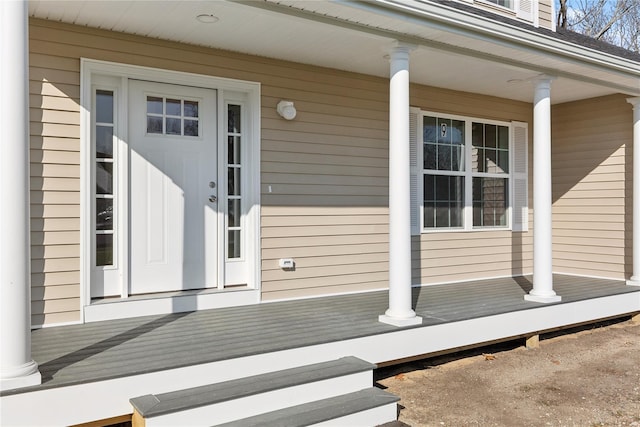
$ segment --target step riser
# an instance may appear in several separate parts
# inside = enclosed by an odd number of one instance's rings
[[[346,416],[326,421],[321,423],[313,424],[313,426],[322,427],[367,426],[376,426],[397,420],[397,403],[390,404],[360,412]]]
[[[370,387],[373,382],[373,375],[371,371],[367,371],[309,383],[263,393],[232,400],[155,417],[146,418],[146,427],[166,427],[180,425],[214,425],[269,412],[293,406],[357,391]]]

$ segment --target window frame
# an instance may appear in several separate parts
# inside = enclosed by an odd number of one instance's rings
[[[474,116],[467,116],[443,113],[432,111],[419,110],[417,117],[416,129],[417,135],[416,142],[417,208],[420,234],[451,232],[513,231],[514,189],[514,154],[514,122],[503,121],[483,118]],[[464,146],[464,171],[430,170],[424,168],[424,146],[423,125],[425,117],[433,117],[445,119],[463,121],[465,125]],[[462,227],[436,227],[426,228],[424,214],[424,175],[443,176],[464,176],[463,223]],[[509,140],[508,146],[509,154],[509,170],[508,174],[500,173],[472,172],[472,127],[473,123],[487,124],[507,127]],[[473,226],[473,181],[475,177],[490,178],[506,178],[508,195],[506,210],[506,224],[501,226]]]
[[[499,8],[503,10],[511,12],[515,12],[516,10],[516,0],[511,0],[512,5],[510,6],[512,7],[506,6],[504,6],[497,3],[500,0],[474,0],[477,2],[475,3],[485,4],[490,6]]]

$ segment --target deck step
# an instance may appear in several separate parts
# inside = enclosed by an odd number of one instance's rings
[[[307,403],[363,390],[372,386],[374,365],[353,357],[345,357],[340,359],[242,378],[234,380],[156,395],[147,395],[129,399],[134,409],[134,427],[139,425],[148,427],[176,425],[215,425]]]
[[[322,400],[304,404],[220,425],[217,427],[294,427],[317,426],[376,426],[395,421],[397,417],[397,403],[400,399],[394,395],[374,387],[360,391]]]

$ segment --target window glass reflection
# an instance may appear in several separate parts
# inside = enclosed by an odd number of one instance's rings
[[[96,123],[110,124],[114,123],[113,118],[113,91],[97,90],[96,93]]]

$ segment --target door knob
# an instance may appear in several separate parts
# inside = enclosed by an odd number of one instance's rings
[[[217,201],[217,197],[214,195],[210,195],[209,198],[209,202],[213,202],[212,203]]]

